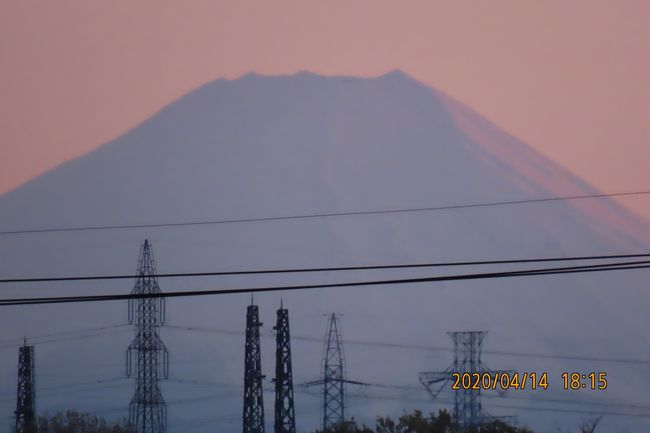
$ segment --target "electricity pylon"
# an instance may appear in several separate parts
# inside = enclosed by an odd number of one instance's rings
[[[161,297],[141,297],[128,300],[129,314],[129,323],[135,323],[136,334],[127,351],[126,364],[127,376],[131,376],[134,357],[136,366],[136,389],[129,406],[129,421],[136,429],[138,433],[162,433],[166,432],[167,416],[166,404],[159,387],[161,376],[167,378],[169,371],[169,357],[167,349],[159,336],[159,327],[165,323],[165,299]],[[131,293],[135,295],[149,295],[161,293],[156,276],[156,270],[151,245],[146,239],[141,247],[136,282]]]
[[[459,373],[462,378],[463,373],[489,373],[493,374],[505,371],[497,371],[491,370],[484,365],[481,359],[483,340],[487,332],[483,331],[472,331],[468,332],[452,332],[448,333],[454,344],[454,361],[446,370],[438,372],[424,372],[419,374],[419,380],[431,395],[435,399],[452,378],[452,373]],[[461,428],[465,429],[478,426],[486,422],[495,419],[483,410],[481,399],[481,390],[479,386],[478,389],[461,387],[461,389],[454,391],[454,407],[453,414],[454,420]]]
[[[282,302],[281,307],[277,311],[277,321],[274,329],[276,332],[276,372],[274,380],[275,386],[275,404],[274,433],[296,433],[295,418],[294,399],[291,354],[289,318],[288,310],[283,308]]]
[[[36,422],[35,409],[35,370],[34,347],[33,345],[28,346],[25,339],[24,345],[19,348],[18,369],[17,398],[15,416],[15,433],[26,433],[34,431]]]
[[[244,388],[243,411],[243,433],[265,433],[262,381],[265,377],[262,373],[260,346],[260,331],[259,329],[262,325],[259,320],[258,306],[253,304],[251,297],[251,304],[247,308],[247,312],[245,344],[245,365]]]
[[[323,385],[323,430],[336,427],[345,423],[345,384],[362,385],[368,385],[367,383],[346,379],[345,374],[345,366],[341,331],[340,329],[339,318],[334,312],[329,316],[322,365],[322,378],[318,380],[307,382],[299,385],[305,387],[318,386]]]
[[[323,361],[323,429],[329,428],[341,424],[345,421],[345,375],[344,358],[340,328],[336,314],[332,313],[330,317]]]

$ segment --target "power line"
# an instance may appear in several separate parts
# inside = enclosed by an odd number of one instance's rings
[[[603,401],[605,402],[589,401],[584,401],[572,399],[553,398],[549,397],[535,396],[520,396],[506,395],[503,399],[537,401],[546,403],[557,404],[582,405],[591,406],[599,406],[612,407],[624,409],[646,410],[650,411],[650,406],[642,405],[626,402],[623,403],[619,402]],[[490,395],[485,395],[490,399],[496,399],[501,397]]]
[[[119,386],[132,385],[130,378],[125,376],[94,381],[77,383],[66,383],[59,385],[49,385],[45,387],[37,387],[36,389],[39,395],[60,395],[84,392],[91,392],[111,386]],[[241,389],[242,387],[238,385],[231,385],[222,383],[205,381],[205,382],[177,379],[168,379],[168,381],[186,384],[198,384],[219,387],[225,387]],[[16,391],[0,393],[0,396],[14,396],[13,398],[4,399],[0,399],[0,402],[11,401],[15,401],[15,392]]]
[[[534,395],[522,396],[507,395],[504,397],[490,395],[486,395],[487,398],[492,399],[519,400],[534,401],[543,403],[576,405],[581,406],[603,406],[634,410],[650,410],[650,406],[641,405],[625,402],[616,402],[606,401],[602,402],[592,401],[585,401],[572,399],[552,398]],[[225,397],[228,395],[238,395],[234,389],[242,390],[241,385],[216,382],[203,380],[168,379],[171,381],[187,384],[212,386],[229,388],[233,389],[232,394],[221,394],[213,396],[192,397],[191,399],[183,399],[170,402],[170,403],[179,403],[199,401],[208,399]],[[364,382],[360,384],[370,387],[382,388],[413,391],[425,391],[421,386],[397,385]],[[381,397],[365,395],[358,395],[357,398],[382,398],[400,400],[404,398],[392,397]],[[509,405],[496,405],[490,404],[490,406],[527,410],[527,408]],[[592,410],[579,410],[575,413],[600,413],[600,411]],[[650,416],[650,415],[640,414],[616,413],[616,415],[645,416]],[[435,401],[444,401],[450,404],[451,400],[437,399]],[[412,401],[431,401],[428,399],[416,399]],[[540,408],[540,410],[550,410],[552,409]],[[119,378],[110,381],[121,380]],[[314,395],[314,397],[320,397],[320,395]]]
[[[483,353],[492,355],[514,357],[553,359],[593,362],[630,364],[650,365],[650,360],[639,359],[611,358],[587,356],[569,355],[557,355],[540,353],[524,352],[489,350],[483,350]],[[371,341],[346,340],[346,344],[376,346],[433,351],[444,351],[453,352],[453,348],[440,347],[421,345],[413,345],[397,343],[386,343]],[[293,338],[299,339],[298,336]]]
[[[57,343],[63,341],[79,340],[103,336],[111,335],[116,333],[120,333],[129,331],[129,329],[123,329],[119,330],[116,330],[108,332],[101,332],[85,334],[74,336],[55,338],[47,340],[37,341],[31,344],[38,345],[53,343]]]
[[[39,395],[41,391],[53,391],[63,389],[80,387],[84,387],[90,385],[94,385],[98,384],[103,385],[114,382],[123,381],[130,378],[123,376],[116,377],[96,380],[91,381],[71,383],[51,384],[44,386],[40,385],[40,380],[35,389],[39,392]],[[0,392],[0,396],[7,396],[7,395],[15,397],[15,391],[11,391],[9,392]],[[13,387],[13,385],[3,384],[2,387]]]
[[[561,398],[545,397],[534,394],[528,395],[514,395],[517,392],[509,393],[502,396],[487,394],[482,395],[482,397],[490,399],[540,401],[538,402],[577,405],[616,407],[626,409],[650,410],[650,406],[626,402],[602,401],[590,401]],[[422,386],[408,385],[396,385],[376,383],[364,383],[369,387],[409,391],[420,391],[424,392],[425,390]],[[441,390],[446,393],[449,392],[455,392],[450,387],[446,387]],[[437,397],[434,401],[438,401]]]
[[[86,328],[74,330],[58,332],[54,333],[43,334],[32,336],[27,336],[19,338],[13,339],[1,340],[0,345],[11,344],[16,342],[21,343],[25,337],[28,341],[32,342],[35,340],[44,339],[55,337],[66,336],[90,332],[95,332],[118,328],[126,327],[131,325],[125,324],[120,324],[118,325],[108,325],[99,327],[91,328]]]
[[[535,406],[522,406],[502,404],[496,404],[490,403],[489,407],[527,411],[557,412],[579,414],[602,415],[606,415],[628,417],[633,417],[650,418],[650,413],[618,412],[620,411],[601,411],[593,409],[580,409],[550,408]],[[367,395],[359,397],[361,398],[384,400],[419,402],[433,402],[429,399],[422,399],[410,397],[372,396]],[[438,398],[434,401],[447,404],[453,404],[453,400],[449,399],[442,399]],[[633,406],[622,408],[620,409],[626,409],[635,410]]]
[[[405,269],[439,267],[472,266],[485,265],[534,263],[570,261],[583,261],[613,259],[622,259],[650,257],[650,253],[633,254],[600,255],[515,259],[443,262],[404,264],[370,265],[334,267],[300,268],[229,271],[198,272],[188,273],[175,273],[155,274],[159,278],[218,276],[251,275],[262,274],[304,273],[350,271],[392,269]],[[106,280],[129,279],[135,279],[139,276],[131,273],[122,275],[86,276],[60,277],[40,277],[22,278],[0,279],[0,283],[52,282],[68,281]]]
[[[131,385],[131,383],[125,381],[126,377],[120,377],[118,378],[101,380],[90,382],[55,385],[43,387],[37,386],[36,390],[39,395],[57,395],[74,394],[82,392],[91,392],[113,386],[118,386]],[[0,399],[0,401],[15,401],[15,396],[11,398]],[[14,392],[4,392],[0,395],[11,395],[15,394],[15,390]]]
[[[650,418],[650,413],[636,413],[630,412],[604,411],[584,409],[545,408],[537,406],[522,406],[498,404],[494,404],[490,403],[488,407],[527,411],[556,412],[578,414],[601,415],[628,417]],[[387,400],[405,402],[431,403],[433,400],[429,399],[408,397],[376,396],[365,395],[358,398],[366,399]],[[446,404],[453,404],[453,400],[437,398],[435,401]],[[317,395],[309,393],[305,393],[303,388],[297,388],[306,395],[314,397],[318,397]],[[631,406],[629,409],[633,409]]]
[[[519,406],[495,404],[490,404],[490,407],[528,411],[534,411],[558,413],[585,414],[599,416],[603,415],[612,416],[629,417],[650,418],[650,413],[646,414],[638,413],[618,412],[612,411],[588,410],[569,409],[557,408],[544,408],[536,406],[533,407],[529,406]]]
[[[559,354],[558,355],[528,352],[501,351],[497,350],[483,350],[484,354],[496,355],[501,356],[534,358],[555,359],[593,362],[650,365],[650,360],[643,359],[613,358]],[[382,347],[398,349],[409,349],[425,351],[438,351],[453,352],[453,348],[449,347],[422,345],[388,342],[353,339],[346,338],[345,343],[349,345],[356,345],[376,347]],[[240,331],[227,330],[190,326],[165,325],[165,329],[171,329],[200,332],[208,332],[212,333],[239,336],[244,334]],[[322,338],[302,335],[292,335],[292,339],[317,343],[322,344]],[[263,337],[274,338],[274,334],[262,334]]]
[[[117,328],[124,327],[124,325],[116,325],[116,326],[100,328],[100,330],[89,333],[80,333],[76,335],[72,333],[60,333],[63,337],[45,339],[45,340],[36,337],[26,338],[33,345],[39,345],[53,343],[57,343],[63,341],[77,340],[102,336],[105,336],[130,330],[128,329],[120,329],[108,330],[111,328]],[[2,344],[0,344],[0,350],[8,349],[17,347],[16,343],[9,342],[18,340],[7,340]],[[56,333],[51,335],[57,335]]]
[[[189,379],[175,378],[171,377],[165,380],[167,382],[196,385],[206,385],[218,387],[233,388],[239,391],[243,391],[243,387],[241,384],[237,384],[221,382],[202,380]]]
[[[603,406],[614,407],[625,410],[649,410],[650,406],[646,406],[629,403],[605,402],[597,402],[583,401],[572,399],[549,398],[534,396],[508,396],[504,397],[488,396],[491,399],[511,399],[536,401],[544,403],[595,406]],[[560,409],[559,411],[568,413],[622,416],[641,417],[650,417],[650,414],[624,412],[602,411],[594,409]],[[490,407],[494,407],[527,411],[556,411],[556,409],[551,408],[520,406],[513,405],[495,404],[490,403]],[[406,401],[421,402],[430,402],[430,399],[424,399],[384,396],[374,396],[361,394],[354,398],[380,399]],[[373,383],[365,383],[363,384],[372,387],[394,388],[398,389],[419,390],[423,391],[422,387],[377,384]],[[176,401],[179,403],[187,401],[199,401],[215,398],[212,396],[193,397],[191,400],[184,399]],[[298,389],[306,394],[316,398],[320,398],[320,394],[314,394],[307,392],[302,387]],[[212,382],[202,381],[189,381],[190,383],[213,384]],[[452,400],[442,399],[434,400],[444,403],[452,403]],[[225,395],[221,394],[217,398],[225,397]],[[236,384],[231,387],[238,387]]]
[[[565,274],[624,270],[643,269],[650,268],[650,261],[637,261],[633,262],[609,263],[597,265],[553,268],[542,268],[516,271],[453,275],[417,278],[346,282],[340,283],[285,286],[252,287],[246,288],[179,291],[145,294],[127,294],[45,297],[17,298],[0,300],[0,306],[49,304],[108,301],[149,298],[167,298],[233,294],[317,289],[401,284],[412,284],[433,282],[486,279],[526,276]]]
[[[81,231],[114,230],[149,228],[161,228],[241,223],[266,222],[273,221],[324,218],[338,217],[406,213],[425,212],[486,207],[560,201],[577,200],[610,197],[633,196],[650,194],[650,190],[613,193],[603,193],[528,199],[467,204],[448,205],[427,207],[356,211],[321,213],[277,216],[267,217],[209,220],[163,223],[110,225],[96,226],[80,226],[60,228],[52,228],[30,229],[0,231],[0,235],[32,234],[43,233]]]

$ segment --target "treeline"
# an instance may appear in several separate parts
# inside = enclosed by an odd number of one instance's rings
[[[314,433],[480,433],[534,433],[529,428],[513,426],[499,420],[495,420],[481,425],[480,430],[478,428],[462,429],[454,422],[450,413],[444,410],[439,411],[437,415],[433,414],[426,416],[420,410],[416,410],[412,413],[402,415],[397,421],[389,417],[378,417],[374,429],[365,425],[358,426],[354,421],[345,422],[333,428],[329,428],[324,430],[318,430]]]
[[[333,428],[315,431],[314,433],[535,433],[530,428],[515,426],[499,420],[495,420],[483,424],[479,427],[464,429],[458,426],[449,412],[442,410],[435,414],[425,415],[419,409],[411,413],[405,413],[396,421],[389,417],[378,417],[374,428],[364,425],[359,426],[355,421],[345,422]],[[595,433],[602,416],[579,425],[577,433]]]
[[[86,413],[82,413],[70,410],[71,411],[61,412],[51,416],[43,416],[39,417],[36,423],[27,427],[24,433],[136,433],[136,430],[125,420],[115,422],[109,421],[102,417]],[[13,427],[8,431],[15,432]]]
[[[419,409],[411,413],[405,413],[395,421],[390,417],[378,417],[374,428],[364,425],[359,425],[353,420],[342,423],[333,428],[322,430],[317,430],[313,433],[535,433],[530,428],[515,426],[499,420],[494,420],[488,423],[482,424],[480,428],[461,429],[454,421],[449,412],[442,410],[435,414],[425,415]],[[135,429],[125,420],[114,422],[108,421],[102,417],[86,413],[81,413],[74,411],[67,411],[51,416],[40,417],[35,425],[29,427],[25,433],[136,433]],[[600,417],[580,426],[576,433],[595,433]],[[13,427],[8,431],[15,431]]]

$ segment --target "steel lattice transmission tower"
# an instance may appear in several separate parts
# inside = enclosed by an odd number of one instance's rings
[[[15,417],[15,433],[24,433],[34,431],[36,419],[35,412],[35,370],[34,345],[27,346],[26,340],[23,346],[19,348],[18,369],[17,398]]]
[[[165,323],[165,299],[160,297],[143,298],[129,299],[129,323],[135,324],[136,335],[127,351],[126,365],[127,375],[131,376],[135,359],[135,367],[136,389],[129,406],[129,420],[135,427],[138,433],[162,433],[166,431],[167,416],[166,405],[160,389],[160,382],[161,376],[167,378],[169,370],[169,357],[167,349],[159,336],[159,327]],[[156,275],[156,270],[151,245],[146,239],[141,247],[136,282],[131,293],[137,295],[161,294]]]
[[[342,346],[342,340],[338,318],[336,314],[332,313],[329,318],[328,329],[323,360],[323,430],[334,427],[341,424],[345,421],[345,380],[344,357]]]
[[[260,344],[260,332],[259,328],[263,325],[259,321],[258,305],[253,305],[252,298],[251,303],[247,308],[247,314],[245,340],[245,365],[244,388],[243,411],[243,433],[265,433],[262,381],[266,377],[262,374]]]
[[[282,303],[281,306],[277,311],[277,322],[274,328],[276,332],[276,372],[274,381],[275,383],[275,408],[274,429],[275,433],[296,433],[293,384],[291,354],[289,320],[288,310],[283,308]]]
[[[316,380],[303,383],[299,386],[307,387],[323,385],[323,430],[336,427],[345,423],[345,384],[350,384],[364,386],[370,385],[367,383],[346,379],[345,374],[345,366],[341,331],[339,321],[339,317],[334,313],[328,316],[328,324],[326,333],[325,344],[322,366],[323,375],[321,379]]]
[[[461,373],[481,373],[489,370],[482,366],[481,356],[483,341],[486,332],[451,332],[449,334],[454,344],[454,352],[453,371]],[[460,392],[456,392],[454,402],[454,412],[457,422],[464,427],[477,425],[484,421],[483,416],[481,400],[481,391],[479,386],[478,389],[464,389]]]
[[[448,332],[454,344],[454,361],[446,370],[439,372],[428,372],[420,373],[419,378],[421,382],[435,399],[451,378],[452,373],[457,372],[461,374],[466,373],[489,373],[493,374],[498,372],[486,367],[483,363],[481,357],[483,342],[486,332],[482,331],[470,331],[466,332]],[[453,414],[455,422],[463,429],[478,426],[495,418],[483,411],[481,400],[481,390],[480,389],[464,389],[456,390],[454,396],[454,409]]]

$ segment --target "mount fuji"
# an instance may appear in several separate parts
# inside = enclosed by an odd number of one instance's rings
[[[375,78],[323,76],[307,72],[279,76],[245,75],[235,80],[215,80],[176,100],[127,133],[0,196],[0,231],[234,220],[437,207],[599,194],[593,187],[450,96],[422,84],[399,70]],[[484,360],[491,368],[549,372],[548,392],[513,391],[506,396],[486,395],[483,406],[491,415],[514,415],[537,431],[552,429],[555,421],[571,429],[591,411],[624,412],[647,417],[614,415],[605,418],[603,428],[646,432],[650,426],[648,409],[630,408],[627,402],[650,401],[646,364],[602,361],[595,358],[650,359],[648,273],[643,270],[311,291],[255,295],[264,326],[263,361],[267,377],[272,378],[274,349],[270,331],[281,297],[291,316],[296,384],[319,376],[324,313],[341,312],[348,377],[369,383],[418,387],[417,372],[444,369],[452,362],[449,350],[420,350],[416,346],[451,347],[446,331],[487,330]],[[12,234],[0,237],[0,276],[11,277],[129,274],[135,270],[140,242],[151,240],[160,273],[488,260],[648,252],[650,242],[649,224],[609,198],[597,198],[425,211],[180,226]],[[171,354],[171,379],[162,386],[169,405],[170,433],[180,432],[195,422],[194,431],[238,431],[243,377],[243,333],[248,296],[232,295],[168,300],[169,327],[161,331]],[[122,381],[124,350],[133,336],[125,326],[80,340],[50,341],[36,338],[41,412],[75,408],[122,417],[132,393],[132,381]],[[3,341],[126,323],[126,304],[106,303],[4,308],[0,317]],[[477,271],[472,268],[450,268],[287,275],[160,279],[161,290],[244,287],[439,275]],[[427,411],[449,406],[450,392],[439,401],[428,401],[426,392],[414,389],[396,394],[377,388],[350,389],[348,413],[358,421],[373,424],[375,415],[397,415],[417,407]],[[106,282],[5,284],[5,297],[130,292],[132,281],[119,280]],[[607,372],[610,385],[605,391],[570,393],[561,389],[561,371]],[[319,425],[319,395],[296,389],[297,431],[310,432]],[[5,394],[14,391],[16,346],[0,349],[1,380]],[[115,386],[89,386],[77,392],[47,394],[47,388],[113,378]],[[582,400],[581,404],[543,402],[539,398]],[[268,429],[272,426],[272,398],[266,400]],[[12,400],[0,401],[0,410],[10,416]],[[512,267],[480,267],[478,272]],[[400,343],[394,347],[374,343]]]

